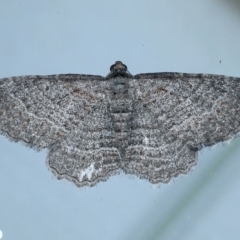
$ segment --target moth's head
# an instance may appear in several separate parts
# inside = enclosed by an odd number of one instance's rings
[[[110,68],[110,73],[108,74],[106,78],[112,78],[119,77],[132,78],[132,75],[128,72],[127,67],[127,66],[120,61],[116,61],[115,64],[113,64]]]
[[[116,61],[115,64],[114,64],[110,67],[110,71],[122,72],[126,72],[127,70],[127,66],[125,65],[120,61]]]

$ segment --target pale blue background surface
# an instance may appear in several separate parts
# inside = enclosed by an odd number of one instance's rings
[[[119,60],[124,62],[132,74],[165,71],[223,74],[240,77],[240,6],[237,1],[203,0],[196,1],[188,0],[178,1],[140,0],[136,1],[116,0],[90,1],[68,0],[44,0],[40,1],[32,0],[0,0],[0,78],[20,75],[66,73],[77,73],[107,75],[110,65]],[[154,188],[149,182],[124,174],[112,177],[108,181],[93,188],[79,188],[64,180],[60,181],[54,178],[45,165],[46,151],[38,153],[19,144],[11,143],[5,138],[0,136],[0,229],[3,233],[3,240],[54,239],[64,240],[93,239],[115,240],[126,239],[219,239],[239,239],[240,233],[239,223],[240,219],[240,140],[236,139],[229,145],[203,150],[199,155],[198,165],[189,175],[176,178],[168,184],[161,184],[159,188]]]

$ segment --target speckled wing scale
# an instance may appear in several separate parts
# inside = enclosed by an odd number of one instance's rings
[[[7,78],[0,80],[0,133],[15,141],[21,141],[27,145],[36,149],[48,148],[47,165],[58,179],[65,178],[79,186],[94,186],[100,181],[105,181],[112,175],[117,174],[122,170],[126,173],[135,174],[141,178],[148,179],[151,183],[167,182],[181,173],[187,174],[197,161],[197,151],[206,146],[211,146],[219,142],[226,141],[240,134],[240,78],[229,77],[217,75],[170,73],[154,73],[131,75],[124,64],[118,61],[110,69],[110,73],[105,77],[90,75],[67,74],[44,76],[28,76]]]
[[[143,143],[128,146],[129,160],[127,172],[134,173],[148,179],[153,183],[162,182],[167,182],[180,173],[188,173],[193,166],[196,165],[197,157],[197,151],[206,146],[211,146],[219,142],[227,141],[240,133],[240,79],[236,78],[216,75],[192,74],[171,73],[154,73],[150,74],[141,74],[134,76],[134,80],[137,98],[145,108],[141,112],[139,108],[138,114],[142,113],[139,126],[134,132],[139,135],[139,139],[143,138]]]

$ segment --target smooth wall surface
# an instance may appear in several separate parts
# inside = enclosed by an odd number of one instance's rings
[[[178,1],[141,0],[137,1],[116,0],[62,1],[44,0],[40,1],[32,0],[1,0],[0,8],[0,78],[20,75],[70,73],[96,74],[104,76],[108,74],[110,65],[119,60],[126,64],[132,74],[163,71],[220,74],[240,77],[240,4],[236,1],[205,0],[193,1],[188,0]],[[31,149],[25,148],[22,144],[9,142],[5,137],[0,136],[0,228],[3,240],[16,239],[20,240],[33,239],[37,240],[66,239],[102,239],[107,240],[140,239],[239,239],[240,203],[240,139],[235,140],[226,145],[221,144],[216,147],[199,152],[198,166],[188,175],[176,178],[168,184],[162,184],[156,188],[148,182],[122,173],[92,188],[79,188],[64,180],[58,181],[47,169],[45,162],[47,151],[36,152]]]

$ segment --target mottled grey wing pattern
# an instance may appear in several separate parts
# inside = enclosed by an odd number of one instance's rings
[[[84,120],[75,130],[70,132],[66,137],[58,141],[49,151],[47,163],[50,168],[59,180],[60,179],[65,178],[74,183],[79,187],[84,186],[93,186],[100,181],[105,181],[112,175],[119,173],[121,170],[121,163],[118,149],[111,145],[114,140],[114,136],[111,130],[111,119],[107,113],[107,106],[104,102],[93,107],[89,113],[85,116]]]
[[[131,82],[134,87],[136,92],[136,107],[138,110],[134,120],[135,124],[127,151],[124,167],[125,171],[129,173],[134,173],[144,178],[149,179],[152,183],[167,182],[173,177],[181,173],[188,173],[197,160],[197,151],[206,146],[210,146],[220,142],[227,141],[240,133],[240,78],[229,77],[217,75],[170,73],[152,73],[148,74],[137,74]]]
[[[80,122],[92,107],[104,99],[103,94],[98,94],[98,90],[102,83],[102,78],[97,76],[85,75],[52,75],[48,76],[29,76],[5,78],[0,81],[0,128],[1,132],[11,139],[18,141],[20,140],[34,148],[39,149],[49,147],[57,141],[67,135]]]
[[[199,74],[161,73],[140,74],[133,76],[127,71],[127,67],[119,61],[110,67],[110,72],[105,78],[100,76],[72,74],[68,74],[44,76],[30,76],[6,78],[0,81],[0,133],[5,135],[12,140],[21,141],[29,146],[37,149],[48,148],[47,165],[58,179],[65,178],[79,186],[94,186],[97,182],[106,180],[112,175],[122,171],[147,179],[152,183],[167,182],[181,173],[188,173],[197,162],[197,151],[204,147],[228,140],[240,133],[240,78]]]
[[[109,132],[104,130],[108,127],[110,120],[106,113],[106,92],[110,83],[100,76],[71,74],[64,74],[62,75],[38,76],[28,76],[7,78],[0,80],[0,132],[6,136],[11,140],[24,142],[27,145],[36,149],[49,148],[47,163],[49,167],[58,178],[66,178],[74,182],[78,185],[92,185],[97,177],[99,182],[99,180],[104,180],[106,175],[113,174],[113,172],[119,172],[119,157],[115,149],[106,149]],[[118,163],[113,161],[118,158]]]

